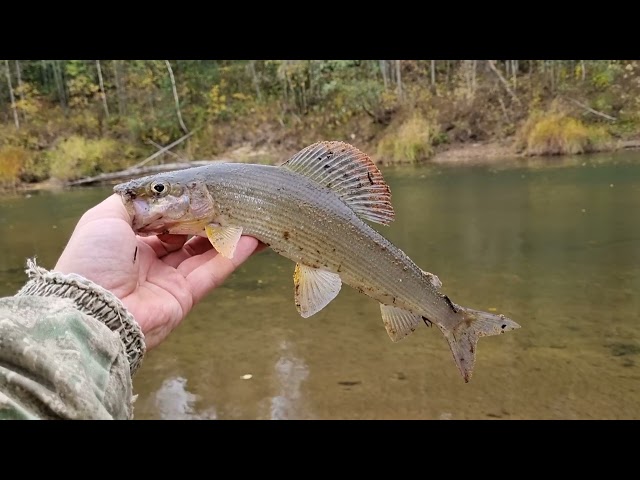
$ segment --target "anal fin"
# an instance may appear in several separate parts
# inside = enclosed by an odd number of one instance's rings
[[[217,251],[225,257],[230,259],[232,258],[243,231],[242,227],[210,225],[205,226],[205,231],[210,242]]]
[[[295,297],[294,297],[297,310],[303,318],[309,317],[321,310],[336,297],[341,288],[342,282],[339,275],[335,273],[297,263],[294,272]]]
[[[390,305],[379,304],[380,306],[383,322],[388,334],[392,341],[397,342],[414,331],[423,319],[421,315],[416,315],[403,309]]]

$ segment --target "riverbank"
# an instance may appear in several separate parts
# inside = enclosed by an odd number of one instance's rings
[[[454,165],[477,166],[508,162],[517,159],[540,157],[548,158],[549,156],[542,155],[538,156],[530,155],[517,151],[512,143],[496,141],[492,141],[483,143],[462,144],[451,146],[437,153],[429,161],[428,163]],[[613,143],[606,148],[601,148],[596,152],[612,152],[624,150],[640,150],[640,138],[634,139],[621,140]]]
[[[300,149],[319,140],[343,140],[359,148],[380,165],[427,164],[472,166],[507,162],[530,158],[612,151],[640,147],[640,61],[259,61],[237,62],[215,61],[136,61],[69,61],[15,61],[11,71],[7,70],[8,101],[0,102],[0,185],[9,190],[55,189],[92,177],[116,179],[118,172],[132,173],[129,169],[200,160],[225,160],[278,165]]]
[[[505,140],[444,145],[438,148],[430,158],[419,163],[451,166],[472,167],[487,165],[503,165],[524,162],[529,159],[542,158],[553,158],[548,156],[537,156],[527,155],[516,150],[514,142]],[[208,159],[213,162],[224,161],[243,163],[255,163],[275,165],[281,164],[295,152],[288,149],[281,151],[271,148],[262,147],[256,148],[246,145],[226,151],[223,155]],[[10,187],[0,187],[0,195],[7,193],[24,193],[42,191],[57,191],[69,188],[79,188],[83,184],[73,185],[55,178],[50,178],[41,182],[25,183],[19,183]],[[608,149],[599,150],[611,152],[626,150],[640,150],[640,138],[623,140],[610,144]],[[392,165],[398,165],[398,162],[385,162],[383,158],[373,154],[371,159],[382,168]],[[90,182],[94,184],[99,183],[108,184],[119,183],[120,179],[101,182]],[[173,162],[169,164],[176,169],[181,168],[179,162]],[[190,163],[185,161],[185,167]]]

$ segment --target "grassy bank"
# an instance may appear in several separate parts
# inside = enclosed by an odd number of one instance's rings
[[[450,152],[480,144],[496,146],[481,150],[485,156],[476,155],[476,162],[493,156],[576,154],[616,149],[622,141],[640,137],[640,62],[632,61],[262,61],[258,62],[70,61],[25,61],[9,63],[9,81],[0,90],[0,185],[7,188],[46,181],[62,182],[117,170],[133,165],[190,131],[194,135],[155,162],[217,158],[277,164],[299,149],[318,140],[335,139],[350,142],[371,155],[375,161],[383,164],[457,160]]]

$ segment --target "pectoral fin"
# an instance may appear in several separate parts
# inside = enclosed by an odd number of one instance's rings
[[[232,258],[243,231],[242,227],[210,225],[207,225],[205,229],[208,239],[216,250],[225,257],[230,259]]]
[[[396,342],[413,332],[422,320],[422,316],[414,314],[410,312],[391,305],[380,304],[381,311],[383,322],[388,334],[392,341]]]
[[[307,318],[321,310],[336,297],[340,290],[342,283],[339,275],[328,271],[304,265],[297,263],[294,272],[295,296],[295,302],[297,310],[303,318]]]

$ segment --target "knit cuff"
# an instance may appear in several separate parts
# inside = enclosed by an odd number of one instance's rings
[[[91,316],[105,325],[111,330],[118,333],[123,344],[129,361],[131,376],[135,373],[139,367],[146,351],[146,347],[143,334],[134,318],[118,298],[109,291],[89,280],[77,274],[65,274],[58,272],[52,272],[36,265],[35,259],[28,259],[26,272],[30,279],[15,296],[23,296],[31,295],[45,297],[56,297],[72,299],[80,311]]]

